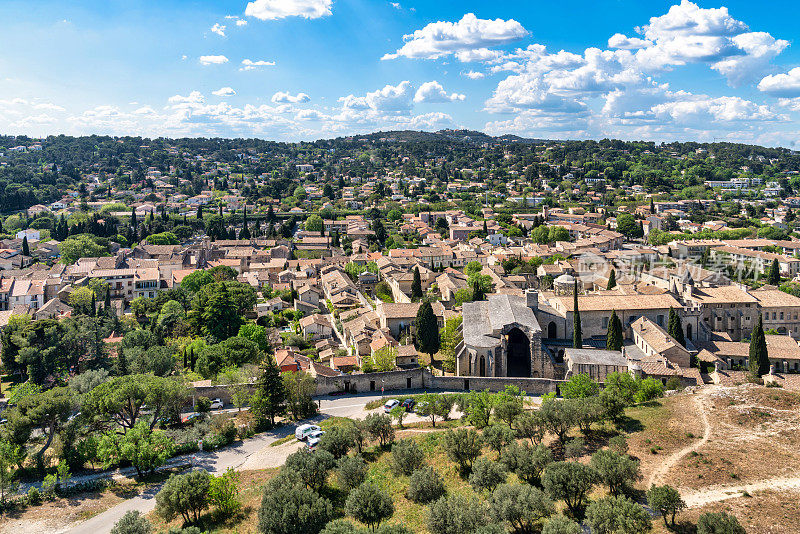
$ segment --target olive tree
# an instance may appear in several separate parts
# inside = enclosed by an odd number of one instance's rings
[[[597,472],[601,481],[609,487],[609,490],[612,495],[618,495],[625,490],[625,488],[640,478],[639,469],[639,462],[626,455],[620,454],[614,451],[605,449],[595,452],[592,456],[590,464]]]
[[[429,466],[425,466],[417,470],[411,475],[406,495],[413,502],[425,504],[437,500],[445,494],[446,490],[443,479],[433,467]]]
[[[433,534],[463,534],[475,531],[479,528],[488,524],[488,509],[485,501],[460,495],[453,495],[442,497],[430,505],[428,512],[427,523],[428,530]]]
[[[586,521],[591,527],[593,534],[636,534],[649,531],[651,527],[651,518],[648,512],[639,504],[623,496],[610,496],[592,502],[586,510]]]
[[[490,460],[485,457],[479,457],[474,463],[468,481],[477,490],[485,490],[492,491],[500,484],[506,481],[507,477],[507,472],[505,466],[501,463]]]
[[[318,534],[333,516],[333,507],[331,502],[305,486],[296,473],[289,472],[278,476],[268,483],[265,489],[258,515],[258,531],[263,534]]]
[[[181,475],[172,474],[156,496],[156,513],[168,522],[178,516],[182,517],[185,523],[197,522],[201,512],[209,506],[208,493],[211,477],[207,471],[200,469]]]
[[[419,445],[413,439],[405,439],[395,442],[392,446],[392,465],[396,473],[406,475],[410,475],[424,464],[424,453]]]
[[[660,486],[653,485],[647,492],[647,501],[651,508],[662,515],[666,527],[675,527],[675,518],[678,512],[685,508],[686,504],[682,499],[679,492],[673,487],[668,485]],[[670,525],[667,521],[668,515],[670,518]]]
[[[542,484],[548,495],[554,500],[563,500],[571,514],[575,517],[580,517],[586,497],[597,481],[597,473],[591,468],[580,463],[563,461],[549,464],[544,470],[542,476]]]
[[[336,478],[339,488],[347,492],[363,483],[366,477],[367,465],[365,461],[359,456],[345,456],[339,460],[336,472]]]
[[[492,517],[508,522],[516,532],[525,533],[537,532],[543,521],[555,512],[554,504],[540,489],[524,484],[502,484],[496,488],[490,500]]]
[[[288,456],[285,463],[285,469],[293,471],[298,475],[300,480],[312,490],[318,491],[324,487],[329,472],[335,465],[335,460],[332,454],[323,450],[317,450],[312,455],[302,449]]]
[[[366,482],[350,492],[345,504],[345,509],[348,515],[365,524],[375,531],[376,528],[382,521],[391,517],[394,512],[394,506],[391,497],[371,482]]]
[[[459,468],[463,474],[467,474],[471,469],[473,461],[481,454],[482,446],[482,441],[480,435],[473,429],[448,430],[444,435],[444,448],[450,459],[458,464]]]

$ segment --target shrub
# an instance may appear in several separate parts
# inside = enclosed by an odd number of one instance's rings
[[[476,531],[480,527],[488,525],[488,510],[485,502],[476,498],[470,498],[460,495],[451,495],[453,496],[442,497],[429,506],[427,524],[429,531],[433,534],[463,534]]]
[[[288,456],[285,465],[285,469],[293,471],[299,476],[300,480],[312,490],[319,491],[325,484],[329,471],[335,466],[335,460],[332,454],[327,451],[321,450],[310,453],[304,450],[300,450]]]
[[[132,510],[125,513],[112,529],[110,534],[150,534],[152,531],[152,527],[149,521],[136,510]]]
[[[269,482],[265,489],[258,515],[258,531],[264,534],[316,534],[321,531],[333,516],[333,507],[330,501],[320,496],[312,490],[305,487],[296,473],[288,472],[280,475]]]
[[[392,446],[392,465],[396,473],[406,475],[410,475],[424,464],[424,453],[418,444],[413,439],[405,439],[395,442]]]
[[[593,534],[636,534],[649,531],[651,527],[651,519],[649,514],[642,506],[623,496],[612,496],[600,499],[591,503],[586,511],[586,521],[591,527]]]
[[[585,447],[585,443],[583,439],[579,437],[570,440],[564,447],[564,456],[567,458],[577,459],[583,455]]]
[[[345,456],[339,460],[336,474],[338,485],[341,489],[349,493],[354,488],[362,484],[366,478],[367,466],[366,462],[359,456]]]
[[[213,476],[210,481],[208,493],[210,502],[221,512],[228,516],[235,515],[241,508],[241,503],[238,498],[239,492],[238,488],[239,474],[229,467],[224,474],[217,476]]]
[[[199,413],[204,414],[210,412],[211,406],[211,400],[207,397],[201,396],[197,398],[195,405],[195,410]]]
[[[443,496],[446,491],[443,479],[436,471],[433,467],[427,466],[416,471],[411,475],[406,495],[413,502],[425,504],[436,500]]]
[[[620,454],[625,454],[628,452],[628,448],[627,437],[622,434],[611,437],[609,441],[609,445],[610,449]]]
[[[477,432],[473,429],[458,429],[454,431],[452,429],[444,434],[444,448],[450,459],[458,464],[462,474],[468,473],[472,466],[472,462],[481,454],[482,442],[481,438]]]
[[[479,457],[474,464],[469,479],[469,483],[477,490],[481,490],[485,489],[491,492],[500,484],[506,481],[507,473],[503,464],[492,461],[484,457]]]
[[[635,395],[635,401],[638,403],[642,403],[658,398],[663,397],[664,387],[660,381],[653,378],[646,378],[640,382],[638,389]]]
[[[560,389],[563,397],[568,399],[575,398],[585,398],[598,395],[599,391],[599,384],[592,379],[588,374],[578,374],[572,376],[569,380],[560,386]]]
[[[697,525],[697,534],[746,534],[745,530],[736,518],[724,512],[717,512],[715,513],[704,513],[700,515]]]
[[[353,490],[348,497],[345,504],[345,509],[347,514],[370,527],[373,531],[382,521],[391,517],[394,512],[394,506],[390,496],[372,483],[366,482]]]
[[[41,493],[37,487],[31,486],[27,493],[27,501],[28,505],[33,506],[39,506],[42,502],[42,498]]]
[[[509,522],[516,532],[534,532],[541,524],[543,520],[552,515],[556,511],[553,502],[549,500],[542,490],[527,485],[515,484],[501,484],[494,492],[491,498],[491,505],[492,517]]]
[[[208,507],[208,493],[211,477],[207,471],[200,469],[181,475],[172,474],[156,496],[156,513],[167,521],[171,521],[177,516],[182,516],[185,523],[197,522],[201,511]]]

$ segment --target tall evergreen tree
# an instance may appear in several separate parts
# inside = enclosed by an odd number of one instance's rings
[[[772,263],[769,269],[767,279],[767,284],[776,286],[780,285],[780,273],[779,266],[777,258],[775,258]]]
[[[685,347],[686,342],[680,317],[676,311],[671,307],[670,307],[668,323],[668,334]]]
[[[574,310],[573,315],[573,348],[582,348],[582,334],[581,321],[578,303],[578,284],[576,278],[574,282],[573,301],[573,306]]]
[[[252,401],[253,408],[258,415],[269,421],[270,425],[274,427],[275,421],[275,417],[285,412],[286,393],[286,389],[276,362],[272,355],[268,354],[262,367],[262,373],[257,382],[256,387],[256,391]]]
[[[415,266],[413,273],[413,279],[411,289],[411,298],[414,303],[419,300],[423,297],[423,293],[421,283],[421,279],[418,267]]]
[[[22,247],[22,254],[25,256],[30,256],[30,250],[28,241],[27,236],[23,236]]]
[[[607,288],[605,289],[610,290],[617,286],[615,271],[614,269],[611,269],[608,281]]]
[[[131,208],[131,225],[135,232],[138,226],[138,223],[136,213],[134,208]]]
[[[91,312],[92,317],[97,315],[97,310],[96,295],[93,291],[92,295]]]
[[[769,372],[770,363],[768,357],[768,351],[766,343],[761,313],[759,315],[758,322],[752,333],[749,350],[749,373],[753,379],[758,379]]]
[[[200,222],[202,222],[203,218],[203,205],[199,205],[197,211],[196,215],[196,219]]]
[[[614,309],[612,310],[612,314],[609,320],[607,332],[607,342],[606,346],[608,350],[620,351],[622,347],[622,327],[621,322]]]
[[[483,287],[480,282],[476,277],[472,283],[472,301],[481,301],[486,300],[486,296]]]
[[[440,350],[441,342],[437,319],[429,302],[423,302],[420,307],[417,313],[414,324],[415,328],[415,339],[414,344],[416,349],[420,352],[425,353],[430,355],[432,361],[434,355]]]

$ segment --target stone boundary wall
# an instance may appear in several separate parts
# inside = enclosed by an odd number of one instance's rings
[[[390,391],[395,392],[411,389],[468,391],[481,391],[487,389],[493,392],[501,391],[508,385],[514,385],[532,395],[540,395],[557,391],[558,386],[564,381],[540,378],[473,377],[458,376],[448,377],[434,376],[426,368],[394,371],[379,373],[354,374],[331,377],[317,377],[317,395],[324,395],[342,392],[349,393],[386,392]]]

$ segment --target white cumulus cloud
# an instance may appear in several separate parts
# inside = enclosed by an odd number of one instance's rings
[[[382,59],[394,59],[401,56],[411,58],[434,59],[451,54],[502,45],[518,40],[528,35],[528,31],[518,22],[513,19],[505,20],[500,18],[492,20],[478,18],[472,13],[467,13],[457,22],[440,21],[428,24],[423,28],[403,37],[405,44],[394,53],[384,55]]]
[[[223,55],[206,55],[204,56],[200,56],[199,60],[202,65],[217,65],[226,63],[229,61],[227,57]]]
[[[475,80],[476,79],[481,79],[485,77],[485,74],[481,72],[475,71],[469,71],[462,74],[464,75],[464,76],[471,79]]]
[[[217,96],[224,97],[228,97],[233,96],[237,94],[235,90],[233,88],[229,87],[223,87],[213,92],[212,93],[212,94]]]
[[[274,94],[271,98],[272,103],[276,103],[291,104],[306,103],[310,101],[310,97],[305,93],[300,93],[293,95],[288,92],[279,91]]]
[[[463,94],[453,93],[449,94],[445,91],[442,85],[437,81],[430,81],[422,84],[416,92],[413,101],[416,103],[440,103],[458,101],[463,101],[467,97]]]
[[[763,92],[776,96],[791,97],[795,97],[800,96],[800,67],[796,67],[787,72],[764,77],[758,84],[758,89]]]
[[[291,17],[300,17],[308,19],[315,19],[331,15],[332,0],[255,0],[248,3],[245,10],[245,15],[257,18],[261,20],[276,20]]]

